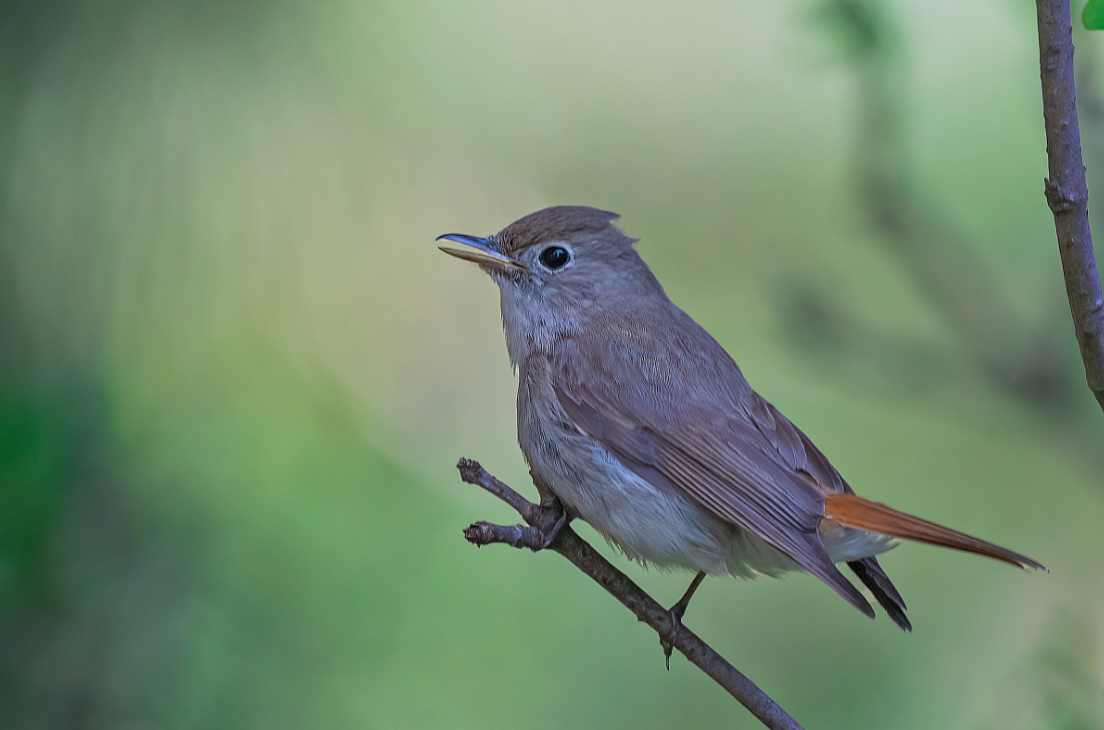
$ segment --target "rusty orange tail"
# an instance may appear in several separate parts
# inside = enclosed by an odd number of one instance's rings
[[[864,499],[856,495],[847,493],[832,493],[825,500],[825,518],[833,520],[843,526],[867,530],[897,538],[920,542],[986,556],[1023,568],[1031,568],[1048,571],[1043,565],[1025,556],[988,542],[897,510],[880,503]]]

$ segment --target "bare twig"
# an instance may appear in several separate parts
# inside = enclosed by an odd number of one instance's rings
[[[707,644],[682,624],[673,620],[670,612],[653,599],[566,525],[562,525],[547,547],[563,556],[599,584],[668,642],[733,696],[767,727],[773,730],[803,730],[801,726],[771,698]],[[516,547],[528,547],[535,550],[546,546],[545,533],[563,515],[560,509],[534,504],[486,471],[477,461],[462,458],[457,466],[463,481],[483,488],[514,508],[529,525],[506,526],[478,522],[465,529],[465,538],[478,546],[500,542]]]
[[[1104,301],[1094,256],[1088,212],[1088,191],[1082,157],[1075,88],[1070,0],[1037,0],[1042,95],[1050,178],[1045,180],[1045,195],[1053,213],[1069,303],[1089,387],[1104,409]]]

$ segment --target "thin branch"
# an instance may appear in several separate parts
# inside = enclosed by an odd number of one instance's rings
[[[1037,0],[1037,6],[1043,107],[1050,177],[1045,180],[1045,195],[1053,213],[1068,298],[1088,384],[1100,405],[1104,409],[1104,299],[1094,257],[1088,210],[1088,190],[1082,157],[1075,88],[1071,14],[1069,0]]]
[[[567,525],[563,525],[547,547],[563,556],[598,583],[636,615],[637,619],[647,624],[741,703],[767,727],[773,730],[803,730],[801,726],[772,699],[700,638],[680,623],[673,620],[670,612],[653,599],[625,575],[611,564]],[[489,473],[476,461],[462,458],[457,466],[463,481],[483,488],[514,508],[528,524],[508,526],[479,522],[464,530],[466,539],[478,546],[500,542],[516,547],[539,549],[546,544],[545,533],[563,512],[553,508],[532,503]]]

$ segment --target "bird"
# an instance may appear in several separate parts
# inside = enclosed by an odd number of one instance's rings
[[[477,265],[498,284],[503,328],[509,357],[518,375],[517,417],[518,441],[543,502],[562,504],[565,520],[582,519],[634,561],[663,568],[688,570],[697,573],[683,597],[669,611],[678,623],[706,574],[752,578],[801,571],[811,573],[864,615],[876,617],[868,599],[837,567],[845,563],[899,628],[912,631],[905,601],[876,558],[903,540],[974,553],[1023,568],[1047,571],[1041,563],[1014,551],[859,496],[809,437],[752,388],[729,353],[700,325],[670,299],[629,236],[615,224],[618,214],[587,206],[555,206],[524,216],[490,237],[450,233],[437,238],[463,245],[440,250]]]

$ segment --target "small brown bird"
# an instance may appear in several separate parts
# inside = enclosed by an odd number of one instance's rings
[[[1026,556],[858,496],[810,439],[748,384],[736,363],[710,334],[671,301],[628,237],[612,224],[618,215],[589,207],[563,206],[534,212],[486,239],[453,233],[441,237],[467,246],[443,251],[478,264],[500,287],[501,311],[509,355],[520,376],[517,409],[519,442],[543,497],[556,496],[571,516],[583,519],[632,558],[644,563],[699,572],[672,612],[678,620],[705,574],[751,577],[804,570],[815,575],[868,617],[876,615],[864,596],[835,566],[845,562],[900,628],[911,631],[905,603],[875,557],[905,539],[983,555],[1024,568],[1046,569]]]

